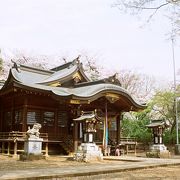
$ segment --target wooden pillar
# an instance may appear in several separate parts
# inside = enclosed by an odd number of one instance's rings
[[[126,153],[128,156],[128,151],[129,147],[128,149],[128,144],[126,144]]]
[[[5,142],[2,142],[2,154],[6,153],[5,152]]]
[[[46,142],[45,145],[45,156],[48,157],[49,156],[48,153],[48,142]]]
[[[77,150],[78,146],[78,123],[76,122],[74,122],[74,127],[73,132],[74,136],[73,134],[74,148],[74,152]]]
[[[137,143],[135,143],[135,148],[134,146],[135,149],[134,150],[136,156],[136,149]]]
[[[7,154],[10,155],[10,142],[8,142],[8,145]]]
[[[22,130],[20,131],[25,132],[27,131],[27,102],[28,104],[27,96],[24,100],[23,110],[22,115]]]
[[[121,130],[120,132],[121,126],[120,128],[121,124],[120,116],[119,114],[116,118],[116,124],[117,128],[116,135],[117,144],[120,144],[120,140],[121,136],[120,138]]]
[[[0,132],[2,132],[3,128],[3,102],[1,98],[0,101],[1,99],[0,104]]]
[[[3,124],[2,121],[3,123],[3,113],[1,109],[0,114],[0,132],[2,132],[3,126],[2,128]]]
[[[56,137],[59,135],[58,132],[58,109],[55,109],[55,118],[54,127],[55,125],[54,129],[54,133]],[[59,137],[58,136],[58,138],[59,138]]]
[[[18,156],[17,155],[17,141],[15,139],[14,144],[14,157]]]
[[[11,124],[10,131],[14,131],[15,122],[15,118],[14,105],[14,96],[12,97],[11,108]]]

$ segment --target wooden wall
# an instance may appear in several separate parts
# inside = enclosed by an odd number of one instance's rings
[[[37,122],[37,123],[41,123],[42,127],[39,132],[48,132],[49,136],[49,138],[56,139],[61,139],[69,133],[72,133],[69,126],[71,121],[69,113],[70,113],[70,109],[69,109],[68,105],[59,103],[60,102],[48,96],[43,96],[28,94],[19,94],[15,93],[8,96],[4,96],[2,99],[1,107],[0,126],[0,131],[27,131],[29,125],[31,128],[33,124]]]

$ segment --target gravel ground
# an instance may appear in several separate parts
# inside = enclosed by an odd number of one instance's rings
[[[127,171],[123,172],[106,174],[89,176],[63,178],[60,179],[64,180],[112,180],[110,179],[117,180],[153,180],[151,179],[158,180],[179,180],[180,178],[180,166],[170,166],[166,167],[162,167],[143,169],[139,170]],[[58,180],[58,178],[56,179]]]
[[[2,159],[0,155],[0,171],[9,171],[20,170],[33,169],[42,168],[40,169],[47,168],[55,168],[62,166],[66,167],[71,165],[75,166],[78,165],[78,162],[73,161],[69,160],[67,160],[64,158],[59,158],[53,159],[55,158],[50,158],[46,160],[28,161],[21,161],[10,158],[5,157],[3,158]],[[83,164],[82,162],[81,166]]]
[[[122,180],[147,179],[166,179],[170,180],[173,179],[180,179],[180,165],[178,165],[174,166],[160,167],[154,168],[150,168],[137,170],[129,171],[125,171],[117,173],[113,173],[97,175],[85,176],[76,177],[56,178],[51,178],[51,180],[60,180],[58,179],[67,180],[96,180],[101,180],[105,179],[110,180],[110,179],[117,180],[122,179]],[[8,171],[25,170],[38,169],[39,167],[47,169],[48,168],[58,167],[79,166],[87,166],[91,167],[91,165],[98,164],[102,166],[103,166],[104,163],[118,163],[115,161],[107,161],[87,163],[81,163],[70,160],[67,160],[67,157],[54,157],[52,156],[46,160],[28,161],[19,161],[9,157],[0,155],[0,173],[2,173],[8,170]],[[118,161],[119,165],[121,165],[129,163],[130,162],[124,162],[126,161],[120,162]],[[46,180],[50,180],[48,177]],[[42,180],[42,178],[38,178],[36,179],[41,179]]]
[[[101,165],[108,163],[116,163],[115,161],[111,161],[105,160],[107,161],[102,161],[87,163],[83,162],[79,163],[80,162],[73,161],[72,157],[66,158],[68,157],[56,156],[51,156],[45,160],[23,161],[17,160],[7,156],[4,156],[0,155],[0,171],[6,170],[10,171],[11,170],[20,170],[31,169],[44,168],[55,168],[59,167],[78,166],[90,166],[96,164],[103,164]],[[122,164],[123,164],[128,162],[122,162]]]

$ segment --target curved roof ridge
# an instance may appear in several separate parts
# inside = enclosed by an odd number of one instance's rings
[[[53,71],[59,71],[63,69],[65,69],[71,66],[72,65],[78,64],[79,62],[80,54],[78,57],[71,61],[56,67],[51,69]]]
[[[46,73],[44,74],[52,74],[53,72],[53,71],[41,68],[35,67],[28,65],[21,64],[16,62],[12,60],[13,64],[14,65],[10,68],[13,69],[14,68],[19,72],[22,70],[30,72],[34,72],[42,74]]]
[[[91,85],[91,88],[88,87],[90,86],[78,87],[69,89],[70,95],[71,95],[76,99],[82,99],[80,98],[87,99],[92,98],[99,94],[99,95],[101,94],[103,95],[105,93],[113,93],[125,96],[126,97],[136,106],[142,108],[146,107],[146,105],[139,103],[133,96],[129,94],[127,90],[117,85],[108,83],[100,83],[102,84],[97,84]],[[52,92],[57,95],[60,95],[60,89],[56,88],[58,89],[53,89]]]
[[[94,81],[84,82],[76,84],[75,87],[80,87],[92,85],[104,83],[108,83],[113,84],[120,86],[121,86],[121,84],[117,77],[117,73],[113,74],[115,75],[109,76],[109,77]]]

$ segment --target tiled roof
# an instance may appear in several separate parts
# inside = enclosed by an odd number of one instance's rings
[[[84,100],[93,101],[100,97],[104,96],[108,93],[114,94],[122,98],[123,98],[135,107],[135,109],[143,109],[145,106],[137,102],[125,89],[121,87],[120,83],[114,75],[109,78],[107,78],[93,82],[89,81],[86,76],[82,70],[82,64],[74,60],[74,61],[50,70],[45,70],[26,66],[22,65],[14,64],[10,71],[9,78],[7,79],[11,79],[20,85],[40,90],[48,91],[56,96],[65,97],[69,96],[73,99],[77,99]],[[69,80],[70,77],[73,81],[73,75],[78,71],[84,78],[84,82],[78,84],[73,87],[64,87],[59,85],[55,87],[50,85],[53,82],[60,82],[64,80]]]

